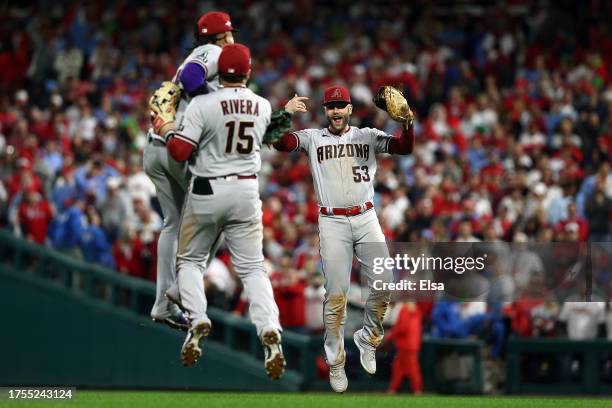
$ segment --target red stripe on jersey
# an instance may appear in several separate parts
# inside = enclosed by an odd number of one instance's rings
[[[412,127],[409,129],[404,128],[400,137],[399,138],[395,137],[391,138],[388,142],[388,147],[387,149],[388,153],[395,154],[406,155],[411,153],[414,147],[415,139],[414,131]]]
[[[298,148],[299,144],[297,135],[293,133],[287,133],[281,137],[278,141],[273,144],[273,146],[276,150],[284,152],[290,152],[294,151]]]
[[[189,159],[195,149],[198,146],[188,139],[186,139],[175,134],[174,136],[169,138],[167,142],[166,147],[168,151],[172,158],[178,162],[183,162]]]

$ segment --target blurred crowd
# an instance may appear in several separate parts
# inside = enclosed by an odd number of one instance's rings
[[[141,155],[149,126],[148,97],[164,79],[169,79],[192,46],[194,23],[202,12],[218,8],[230,13],[240,41],[252,48],[253,72],[250,87],[280,108],[295,93],[309,97],[309,113],[295,118],[296,128],[326,126],[320,103],[325,86],[341,83],[349,87],[354,104],[352,125],[377,127],[395,135],[400,128],[370,102],[380,84],[401,86],[416,115],[416,147],[409,157],[380,156],[375,185],[375,206],[388,241],[409,242],[479,241],[548,242],[610,241],[612,237],[612,63],[611,3],[597,0],[555,2],[516,0],[497,6],[460,7],[464,3],[415,1],[409,6],[400,2],[381,5],[340,1],[321,4],[298,0],[290,2],[254,1],[238,5],[190,2],[126,1],[83,3],[68,1],[0,5],[0,138],[0,224],[26,239],[133,276],[155,281],[156,241],[163,222],[154,187],[143,171]],[[263,205],[264,249],[284,327],[306,332],[321,332],[323,291],[317,231],[318,209],[306,158],[302,153],[286,154],[263,148],[260,181]],[[246,309],[227,251],[223,247],[204,277],[212,304],[242,314]],[[547,304],[528,304],[505,312],[514,319],[510,330],[523,335],[547,332],[542,315],[547,313]],[[462,317],[455,305],[426,313],[425,330],[443,335],[429,316]],[[555,321],[587,313],[582,309],[550,313]],[[500,328],[486,321],[478,326],[497,339]],[[480,333],[459,325],[452,329],[466,336]],[[495,313],[485,306],[481,313]]]

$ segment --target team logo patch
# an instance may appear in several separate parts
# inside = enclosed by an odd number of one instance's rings
[[[335,89],[333,93],[331,94],[331,98],[338,98],[342,97],[340,89],[336,88],[338,89]]]
[[[203,53],[197,55],[196,58],[201,60],[204,64],[207,64],[208,60],[208,51],[201,52]]]

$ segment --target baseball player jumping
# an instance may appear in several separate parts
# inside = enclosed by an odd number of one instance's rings
[[[335,392],[343,392],[347,389],[348,381],[345,373],[344,326],[352,260],[355,253],[368,280],[369,291],[365,308],[363,327],[354,334],[354,341],[360,352],[361,365],[370,375],[376,372],[375,350],[383,338],[382,321],[388,305],[390,294],[387,290],[373,290],[372,283],[375,279],[390,283],[393,278],[391,270],[375,276],[372,267],[373,257],[388,257],[388,249],[372,202],[374,194],[373,184],[377,168],[376,153],[409,154],[413,148],[412,113],[405,103],[405,116],[398,120],[404,122],[402,136],[397,138],[373,128],[356,128],[349,125],[352,108],[349,92],[345,87],[335,86],[327,89],[324,94],[323,107],[329,126],[322,129],[307,129],[286,134],[273,146],[283,152],[302,151],[308,155],[320,209],[319,223],[320,248],[325,278],[326,291],[324,307],[325,339],[324,346],[327,363],[330,368],[330,385]]]
[[[154,321],[167,324],[172,327],[187,330],[189,326],[188,322],[176,305],[170,304],[164,295],[168,290],[171,299],[177,300],[178,294],[171,295],[172,288],[176,291],[175,261],[177,248],[180,214],[184,200],[189,178],[186,163],[179,163],[169,156],[166,150],[164,134],[174,129],[174,124],[180,122],[189,100],[197,95],[214,91],[219,88],[217,69],[217,62],[223,46],[234,43],[232,25],[228,14],[214,11],[203,14],[199,19],[195,36],[196,46],[180,66],[172,82],[164,82],[151,99],[153,129],[149,130],[148,143],[143,152],[143,168],[155,186],[164,217],[163,227],[158,242],[157,277],[156,299],[150,314]]]
[[[208,334],[212,324],[207,314],[207,302],[202,284],[203,266],[208,259],[214,243],[223,231],[235,270],[242,282],[250,305],[249,312],[265,351],[265,368],[269,377],[276,379],[284,373],[285,361],[281,346],[281,331],[278,308],[273,297],[272,286],[264,268],[262,212],[257,175],[261,166],[260,150],[274,118],[269,101],[252,92],[246,85],[250,72],[250,50],[243,45],[236,44],[223,47],[218,63],[221,88],[216,92],[195,97],[189,105],[179,128],[168,136],[167,148],[174,159],[182,163],[196,153],[189,166],[192,175],[180,224],[177,260],[177,278],[181,303],[188,312],[191,324],[181,351],[181,360],[189,367],[201,356],[200,339]]]

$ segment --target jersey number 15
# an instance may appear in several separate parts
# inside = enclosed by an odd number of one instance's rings
[[[228,129],[225,153],[230,154],[234,152],[234,151],[240,154],[248,154],[252,153],[254,145],[254,139],[252,134],[245,134],[247,130],[254,127],[254,122],[236,122],[232,121],[225,124]],[[234,144],[234,136],[236,132],[236,123],[238,123],[238,127],[237,134],[238,140]]]

